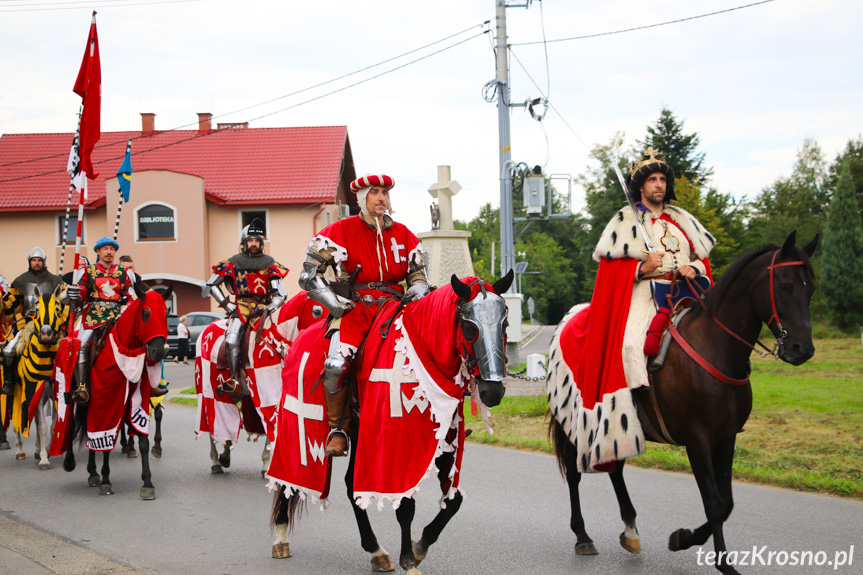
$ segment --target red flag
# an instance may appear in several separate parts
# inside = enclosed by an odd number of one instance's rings
[[[85,173],[89,179],[95,179],[98,175],[94,171],[91,161],[91,153],[101,135],[100,119],[101,97],[101,70],[96,23],[94,10],[86,48],[79,73],[74,86],[73,91],[83,98],[83,110],[80,122],[80,137],[79,144],[80,170]]]

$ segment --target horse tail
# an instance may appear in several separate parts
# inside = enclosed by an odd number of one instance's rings
[[[553,416],[549,418],[548,435],[548,440],[553,446],[559,470],[562,476],[566,477],[566,461],[572,457],[575,447],[565,431],[558,421]]]
[[[306,499],[301,498],[298,491],[292,490],[289,498],[286,494],[287,488],[283,485],[275,492],[272,507],[270,521],[269,525],[272,531],[275,527],[280,519],[288,523],[288,533],[292,533],[295,524],[298,518],[306,508]],[[283,501],[286,508],[283,510]]]
[[[88,404],[76,404],[74,411],[75,413],[74,431],[72,439],[73,442],[77,440],[79,448],[84,446],[87,440],[87,424]]]

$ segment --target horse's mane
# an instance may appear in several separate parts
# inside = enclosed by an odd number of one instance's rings
[[[705,297],[704,299],[707,312],[711,313],[715,313],[717,308],[727,293],[746,267],[754,260],[766,253],[780,249],[776,244],[768,244],[745,254],[735,261],[722,275]],[[693,310],[696,314],[701,310],[701,306],[694,306]]]

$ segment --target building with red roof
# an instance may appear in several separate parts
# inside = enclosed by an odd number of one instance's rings
[[[116,173],[125,156],[126,142],[131,139],[133,170],[130,202],[123,205],[118,240],[121,254],[132,255],[137,272],[157,289],[175,283],[174,313],[214,309],[211,302],[201,298],[200,286],[211,274],[211,265],[238,252],[241,229],[256,216],[264,221],[268,233],[264,251],[292,270],[284,283],[289,295],[298,292],[297,279],[310,239],[324,226],[349,213],[358,213],[355,195],[347,191],[356,175],[346,126],[251,128],[246,124],[211,124],[211,114],[199,114],[198,130],[156,131],[154,114],[143,114],[141,131],[103,132],[91,158],[99,177],[89,181],[85,205],[83,253],[93,260],[93,245],[101,236],[112,236],[120,197]],[[0,213],[3,246],[0,250],[0,271],[9,281],[27,269],[27,253],[37,245],[49,255],[48,269],[59,272],[64,222],[69,195],[69,176],[65,170],[74,134],[70,133],[8,134],[0,136]],[[73,196],[63,273],[71,270],[73,265],[78,193]]]

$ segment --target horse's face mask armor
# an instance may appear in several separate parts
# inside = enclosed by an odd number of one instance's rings
[[[457,307],[457,317],[461,339],[470,372],[478,378],[477,384],[480,392],[480,400],[489,407],[498,406],[505,392],[502,381],[506,374],[506,360],[505,353],[508,310],[504,301],[498,294],[506,291],[511,283],[513,275],[511,270],[507,275],[493,285],[491,290],[487,289],[485,283],[480,280],[473,282],[479,286],[479,291],[474,297],[472,285],[466,285],[453,275],[451,284],[461,300]]]

